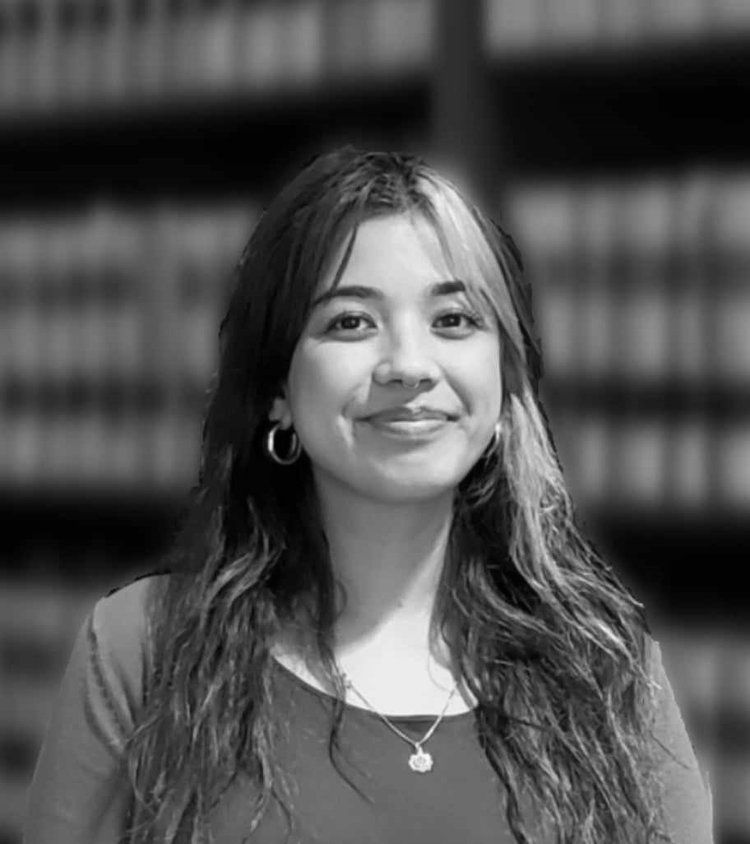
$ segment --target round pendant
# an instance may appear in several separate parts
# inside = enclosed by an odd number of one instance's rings
[[[429,772],[433,766],[433,760],[431,755],[419,747],[414,754],[409,757],[409,766],[413,771],[421,773]]]

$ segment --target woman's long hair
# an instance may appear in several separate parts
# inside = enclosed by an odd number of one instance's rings
[[[480,743],[503,788],[498,794],[517,844],[534,842],[534,825],[541,818],[562,842],[630,844],[669,838],[663,834],[652,736],[655,688],[649,676],[649,635],[644,610],[578,531],[547,421],[537,396],[542,357],[533,326],[530,296],[514,242],[443,178],[416,157],[343,148],[314,159],[270,204],[249,240],[236,269],[236,286],[220,332],[220,366],[205,422],[198,487],[170,560],[176,573],[154,584],[149,612],[152,669],[145,678],[144,705],[126,749],[127,770],[135,792],[130,842],[210,840],[207,819],[226,788],[241,774],[254,782],[253,829],[273,797],[293,813],[283,773],[276,768],[271,646],[283,624],[304,614],[315,635],[315,657],[332,689],[344,690],[333,656],[332,633],[336,615],[335,586],[306,454],[291,466],[276,465],[264,453],[269,408],[286,377],[318,283],[329,272],[338,283],[360,222],[376,215],[419,214],[433,225],[449,263],[494,310],[500,333],[504,384],[499,447],[486,451],[457,488],[449,544],[435,615],[463,678],[477,701],[476,724]],[[333,710],[329,748],[335,763],[342,701]],[[533,816],[523,815],[521,795],[532,800]]]

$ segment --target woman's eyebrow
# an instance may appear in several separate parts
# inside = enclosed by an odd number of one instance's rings
[[[319,295],[312,303],[312,309],[337,298],[352,298],[381,300],[385,298],[383,293],[380,289],[361,285],[347,285],[330,289]],[[466,292],[466,286],[462,280],[448,280],[432,284],[427,291],[427,296],[433,297]]]

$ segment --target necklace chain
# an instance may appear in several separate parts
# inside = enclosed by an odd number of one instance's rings
[[[442,710],[425,734],[420,740],[416,741],[408,736],[392,723],[388,717],[377,710],[369,701],[354,685],[350,678],[346,674],[342,672],[345,684],[351,690],[394,732],[404,740],[414,747],[417,752],[421,751],[422,745],[428,741],[435,731],[447,712],[448,707],[458,687],[458,683],[455,683],[450,693]]]

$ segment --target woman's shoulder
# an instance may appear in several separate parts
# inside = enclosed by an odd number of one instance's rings
[[[670,677],[669,666],[669,653],[665,658],[665,653],[659,640],[648,634],[646,638],[646,669],[656,695],[658,710],[662,717],[672,721],[682,718]]]
[[[140,574],[110,589],[97,603],[114,611],[131,609],[140,606],[144,606],[152,590],[162,588],[177,575],[170,569],[163,568]]]
[[[648,635],[647,648],[649,675],[656,688],[656,707],[650,733],[658,745],[659,769],[660,778],[665,788],[664,794],[666,817],[670,831],[679,841],[712,842],[713,808],[713,799],[708,770],[699,759],[670,679],[662,648],[658,640]]]
[[[104,660],[115,662],[125,668],[136,669],[148,655],[149,607],[154,600],[158,601],[163,589],[175,575],[166,569],[142,574],[112,588],[95,602],[88,619],[88,633],[91,643]]]
[[[646,667],[649,674],[650,678],[658,683],[658,678],[662,676],[664,672],[661,647],[659,642],[650,631],[644,633],[646,662]]]
[[[100,620],[115,625],[124,625],[132,626],[134,621],[141,619],[145,616],[149,600],[153,598],[155,593],[165,588],[168,582],[177,575],[167,569],[161,569],[156,571],[146,572],[112,588],[102,597],[97,600],[93,610]]]

